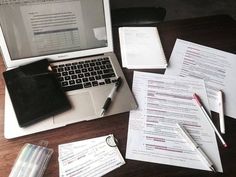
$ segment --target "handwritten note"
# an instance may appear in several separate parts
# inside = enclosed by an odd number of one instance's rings
[[[59,155],[60,177],[70,177],[74,176],[85,177],[91,177],[89,176],[97,177],[102,176],[111,171],[119,167],[125,163],[125,162],[119,151],[119,150],[116,146],[113,135],[109,135],[96,138],[80,141],[64,144],[59,145]]]

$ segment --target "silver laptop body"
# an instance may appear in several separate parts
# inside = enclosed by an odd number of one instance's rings
[[[62,65],[67,66],[77,75],[75,79],[71,84],[76,84],[76,80],[79,74],[75,72],[78,63],[84,66],[92,61],[102,64],[105,59],[109,61],[113,71],[113,75],[108,81],[104,78],[99,79],[93,87],[93,80],[90,81],[91,85],[82,87],[84,89],[75,89],[66,92],[72,104],[72,109],[68,111],[42,121],[26,128],[19,128],[14,111],[7,89],[5,91],[4,136],[8,139],[56,128],[78,122],[101,118],[100,113],[103,105],[107,97],[114,86],[113,82],[117,77],[121,77],[123,82],[105,116],[126,112],[137,107],[135,100],[129,88],[116,57],[113,52],[113,48],[111,27],[109,1],[107,0],[65,0],[43,1],[38,0],[20,1],[22,0],[14,1],[9,0],[3,2],[0,6],[0,18],[1,22],[0,37],[0,43],[2,55],[7,69],[9,69],[45,58],[49,59],[53,68],[57,68]],[[96,70],[100,70],[99,66]],[[79,79],[83,82],[83,78]]]

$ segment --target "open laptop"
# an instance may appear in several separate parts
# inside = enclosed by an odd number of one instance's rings
[[[3,0],[0,5],[0,43],[2,55],[7,69],[15,67],[48,57],[51,62],[52,68],[58,73],[58,77],[72,104],[72,109],[61,114],[49,118],[26,128],[19,128],[9,95],[6,88],[5,101],[4,136],[8,139],[56,128],[78,122],[101,118],[100,113],[104,102],[114,86],[115,80],[120,76],[123,82],[114,100],[105,115],[106,116],[129,111],[137,107],[135,100],[129,88],[116,57],[113,52],[113,47],[110,15],[109,0]]]

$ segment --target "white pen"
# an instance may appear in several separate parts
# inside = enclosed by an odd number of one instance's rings
[[[34,148],[36,147],[31,144],[27,144],[26,147],[27,148],[25,156],[23,157],[21,167],[17,175],[15,176],[20,177],[22,177],[28,165],[28,163],[30,159],[34,149],[36,149]]]
[[[193,96],[194,100],[198,103],[197,104],[200,108],[202,112],[207,119],[211,126],[214,130],[216,134],[220,140],[224,147],[227,147],[227,145],[217,129],[216,128],[208,114],[203,106],[199,97],[195,92]]]
[[[28,160],[27,165],[26,170],[25,168],[23,175],[22,173],[22,177],[27,176],[28,176],[30,172],[33,165],[33,163],[37,154],[37,152],[40,147],[35,145],[31,145],[35,148],[33,150],[32,148],[32,153],[31,153],[29,161]]]
[[[105,112],[106,112],[110,105],[114,96],[115,92],[117,92],[117,91],[121,85],[122,81],[121,77],[118,77],[117,82],[116,80],[115,84],[107,98],[102,108],[102,110],[100,114],[102,116],[103,116]]]
[[[224,113],[224,109],[223,105],[224,107],[223,102],[223,93],[220,89],[220,91],[218,91],[218,95],[219,107],[219,114],[220,126],[220,130],[222,134],[225,134],[225,126]]]
[[[46,151],[47,153],[47,148],[43,147],[39,147],[41,148],[37,151],[37,154],[35,158],[33,163],[33,167],[31,169],[30,173],[27,175],[30,177],[35,177],[42,166],[41,166],[47,158],[45,156],[47,155]]]
[[[10,174],[9,177],[13,177],[17,176],[20,172],[22,164],[24,163],[24,159],[25,159],[28,152],[28,148],[29,144],[26,144],[23,148],[19,156],[18,157],[16,162],[12,169]]]
[[[177,126],[180,133],[187,141],[192,147],[192,148],[196,150],[196,151],[200,156],[203,163],[212,171],[216,172],[216,171],[212,162],[200,147],[193,139],[190,135],[182,125],[177,123]]]

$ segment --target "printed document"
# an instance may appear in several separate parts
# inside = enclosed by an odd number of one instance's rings
[[[209,101],[211,111],[219,112],[219,102],[217,94],[219,90],[223,91],[225,97],[224,100],[224,104],[225,114],[230,117],[236,118],[236,111],[235,107],[236,103],[236,84],[235,80],[236,70],[236,55],[226,52],[222,51],[183,40],[177,39],[173,50],[170,58],[169,65],[165,73],[165,74],[170,75],[186,77],[199,78],[204,79],[205,83],[207,94]]]
[[[177,129],[176,123],[181,123],[212,161],[217,171],[222,172],[222,167],[215,134],[207,119],[203,116],[201,111],[192,97],[193,93],[197,93],[201,98],[206,107],[209,108],[206,92],[203,80],[197,79],[190,79],[171,76],[167,76],[158,74],[139,72],[134,72],[133,85],[133,91],[139,106],[139,108],[130,112],[127,145],[126,158],[130,159],[157,163],[184,167],[197,169],[208,170],[210,169],[201,160],[198,154],[178,132]]]
[[[80,141],[64,144],[59,145],[58,149],[59,153],[59,161],[60,177],[77,177],[75,176],[84,177],[100,177],[117,168],[126,163],[121,155],[119,150],[116,146],[113,135],[108,135],[96,138]]]
[[[122,66],[131,69],[150,68],[166,68],[167,64],[166,60],[160,39],[158,31],[156,27],[120,27],[119,29],[120,45],[122,61]]]

